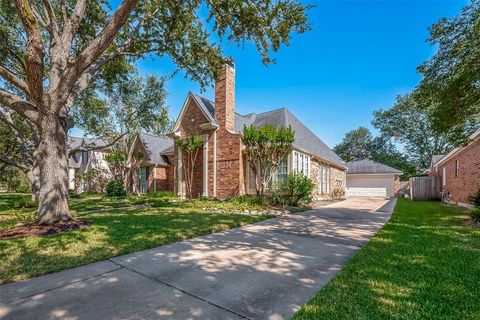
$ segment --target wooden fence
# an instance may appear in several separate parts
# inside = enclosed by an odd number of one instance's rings
[[[424,201],[435,200],[440,200],[441,196],[441,181],[440,177],[427,176],[423,177],[413,177],[409,179],[410,185],[410,196],[412,200]]]

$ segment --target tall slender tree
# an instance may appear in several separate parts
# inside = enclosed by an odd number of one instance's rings
[[[38,142],[32,154],[38,164],[40,185],[38,218],[41,223],[51,223],[70,219],[67,194],[68,188],[67,131],[74,124],[70,119],[70,111],[81,95],[95,85],[114,80],[118,70],[124,65],[150,54],[169,58],[192,79],[205,86],[218,74],[224,61],[220,45],[212,41],[211,30],[220,37],[239,44],[249,40],[254,43],[266,64],[272,62],[271,51],[277,51],[282,44],[288,44],[292,33],[303,33],[310,28],[305,14],[308,7],[296,0],[263,1],[211,0],[160,1],[156,0],[123,0],[116,9],[111,9],[106,0],[56,0],[0,0],[0,95],[0,103],[33,126],[38,136]],[[207,22],[200,14],[202,7],[208,10]]]

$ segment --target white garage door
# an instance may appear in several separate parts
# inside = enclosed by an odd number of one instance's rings
[[[384,197],[390,197],[394,195],[394,180],[393,176],[389,176],[365,175],[347,175],[346,196]]]

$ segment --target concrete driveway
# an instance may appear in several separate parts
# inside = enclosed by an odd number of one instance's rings
[[[0,319],[219,319],[287,319],[303,304],[315,295],[370,238],[390,217],[396,200],[353,198],[321,208],[299,214],[288,215],[248,226],[159,247],[68,270],[58,273],[0,286]]]

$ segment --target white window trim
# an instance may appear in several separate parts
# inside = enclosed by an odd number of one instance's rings
[[[292,171],[298,173],[304,173],[302,174],[310,178],[311,166],[311,161],[310,156],[307,155],[298,151],[294,151],[292,152],[292,156],[293,162]],[[301,164],[301,168],[300,170],[300,166]]]

